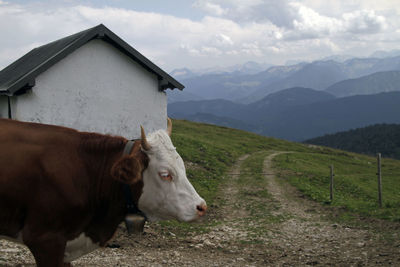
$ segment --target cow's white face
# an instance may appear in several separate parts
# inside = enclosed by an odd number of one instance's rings
[[[147,141],[151,148],[143,151],[149,156],[149,165],[143,173],[143,180],[144,184],[142,193],[138,205],[140,210],[142,210],[150,221],[173,219],[184,221],[191,221],[195,220],[204,214],[206,209],[206,202],[197,193],[187,178],[184,163],[182,159],[175,149],[167,132],[163,130],[159,130],[148,135]]]

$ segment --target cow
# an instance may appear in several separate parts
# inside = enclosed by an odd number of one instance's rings
[[[70,266],[71,261],[99,247],[105,246],[113,236],[118,226],[128,214],[127,204],[133,205],[145,215],[149,221],[176,219],[180,221],[193,221],[204,215],[207,209],[206,202],[198,194],[187,178],[184,163],[170,139],[172,124],[169,118],[167,130],[159,130],[146,135],[141,126],[141,139],[133,142],[121,137],[79,131],[65,127],[4,119],[0,119],[0,237],[25,244],[34,256],[37,266]]]

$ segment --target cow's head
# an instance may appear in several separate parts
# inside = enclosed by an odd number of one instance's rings
[[[176,219],[182,221],[192,221],[204,215],[207,208],[206,203],[197,193],[187,178],[183,160],[177,152],[171,141],[170,136],[172,129],[172,123],[168,118],[168,127],[167,131],[163,130],[156,131],[146,136],[142,127],[141,130],[141,152],[147,155],[146,164],[148,168],[138,168],[143,164],[135,163],[136,175],[139,175],[143,183],[142,193],[138,202],[139,209],[144,212],[148,219],[152,221],[171,219]],[[131,180],[134,175],[133,173],[129,175]],[[139,182],[136,177],[134,183]]]

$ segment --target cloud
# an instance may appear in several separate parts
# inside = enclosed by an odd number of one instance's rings
[[[203,0],[198,0],[200,1],[196,1],[193,5],[193,7],[198,8],[204,11],[209,14],[213,15],[220,16],[226,13],[227,11],[227,10],[222,8],[220,5],[208,2]]]
[[[305,5],[304,1],[272,0],[268,1],[256,0],[250,0],[246,1],[234,0],[230,1],[224,0],[198,0],[194,6],[202,6],[213,5],[217,6],[224,11],[214,15],[237,22],[242,25],[250,23],[264,23],[269,22],[284,31],[288,32],[288,39],[307,38],[313,38],[340,33],[345,33],[370,34],[377,33],[387,28],[387,24],[384,17],[376,14],[374,10],[365,9],[342,13],[336,16],[334,14],[328,15],[323,15],[310,5]],[[348,4],[341,4],[343,1],[334,1],[336,10],[340,10],[340,5],[348,6]],[[313,6],[321,8],[321,4]],[[202,10],[208,12],[207,8]]]
[[[0,7],[0,31],[8,42],[1,47],[2,51],[12,51],[10,59],[8,63],[5,55],[0,57],[4,66],[17,58],[13,57],[31,47],[33,43],[40,45],[74,33],[98,24],[103,23],[118,35],[157,64],[165,64],[167,68],[171,68],[168,62],[173,62],[174,67],[189,65],[192,61],[204,64],[212,60],[221,59],[228,55],[235,55],[237,60],[242,55],[261,55],[262,47],[254,47],[253,53],[248,46],[249,43],[261,42],[267,44],[271,42],[270,38],[275,39],[274,32],[278,29],[270,23],[262,24],[255,23],[244,26],[231,20],[212,16],[207,16],[198,21],[150,12],[140,12],[120,8],[106,7],[98,8],[82,5],[52,8],[51,10],[21,5],[7,4]]]
[[[330,17],[321,15],[314,10],[298,3],[293,3],[291,4],[297,11],[298,19],[294,20],[293,23],[295,31],[288,33],[289,38],[293,38],[294,36],[298,39],[329,37],[334,38],[340,36],[351,34],[373,34],[383,32],[387,27],[385,17],[376,15],[373,10],[358,10],[351,13],[346,13],[338,18]]]
[[[316,38],[323,36],[330,35],[342,30],[342,23],[339,19],[323,16],[318,13],[314,10],[310,8],[297,3],[292,3],[291,5],[293,9],[297,14],[297,18],[293,20],[293,25],[294,31],[288,34],[292,36],[297,36],[301,39]]]
[[[29,4],[16,4],[0,0],[0,32],[2,32],[2,41],[0,45],[0,67],[8,64],[34,47],[94,26],[101,22],[155,63],[168,70],[184,66],[195,68],[213,65],[222,65],[235,64],[252,60],[278,64],[291,59],[311,59],[325,56],[335,53],[372,53],[375,46],[379,49],[395,49],[400,38],[400,32],[396,30],[400,27],[399,10],[386,8],[374,10],[364,3],[361,9],[342,1],[332,1],[327,7],[318,1],[310,0],[291,1],[287,0],[197,0],[192,6],[206,13],[203,18],[196,20],[151,12],[141,12],[129,9],[106,6],[98,7],[79,4],[52,5],[36,2]],[[332,12],[333,4],[336,9]]]
[[[0,66],[4,66],[16,59],[15,55],[22,55],[35,45],[41,45],[97,25],[103,23],[113,31],[152,60],[158,61],[165,61],[162,57],[171,52],[175,47],[179,46],[179,42],[187,38],[195,42],[205,30],[203,25],[190,20],[171,16],[148,12],[140,12],[119,8],[113,8],[109,7],[97,8],[82,5],[63,7],[41,8],[30,5],[20,5],[7,3],[0,5],[0,32],[2,32],[2,40],[0,56]],[[4,51],[9,54],[8,61]]]
[[[386,19],[382,16],[377,16],[373,10],[358,10],[352,13],[347,13],[343,14],[344,24],[348,32],[361,34],[364,33],[372,34],[373,33],[378,33],[386,29],[387,27]]]
[[[257,0],[245,0],[247,1],[239,0],[197,0],[194,6],[199,7],[207,5],[217,5],[220,9],[224,11],[219,14],[213,14],[206,9],[202,9],[212,15],[221,16],[239,23],[257,22],[256,23],[270,22],[279,27],[291,28],[293,25],[293,21],[296,17],[296,15],[290,7],[289,1],[285,0],[271,0],[267,1]]]

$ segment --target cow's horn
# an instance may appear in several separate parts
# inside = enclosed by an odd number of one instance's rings
[[[167,132],[170,137],[172,133],[172,122],[170,118],[167,118]]]
[[[141,125],[141,144],[143,149],[146,150],[150,150],[151,148],[150,144],[147,141],[145,133],[143,128]]]

